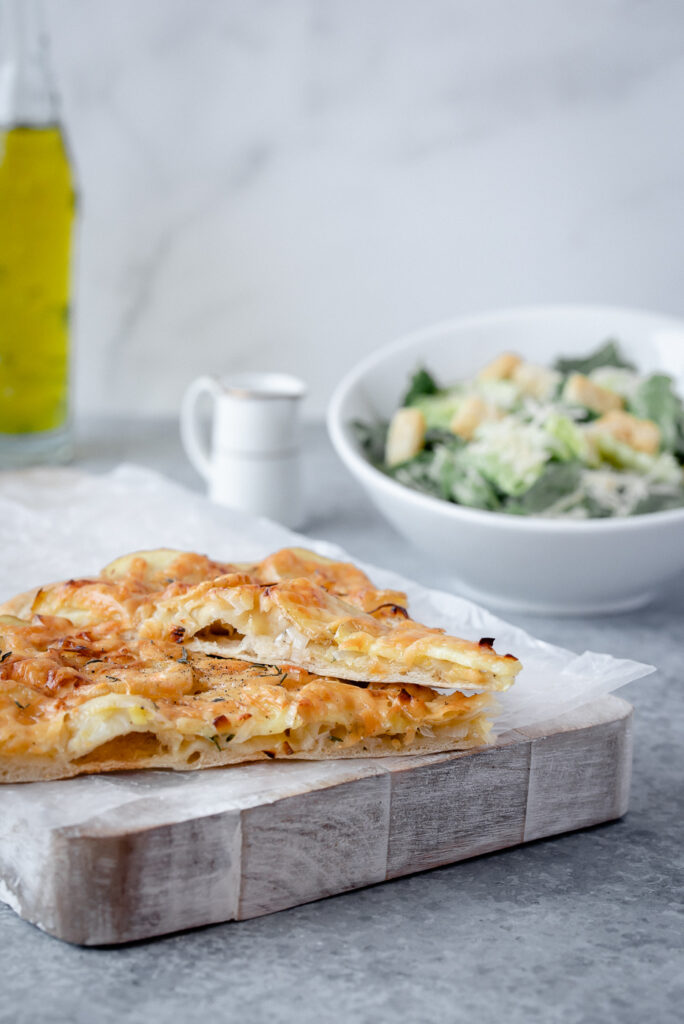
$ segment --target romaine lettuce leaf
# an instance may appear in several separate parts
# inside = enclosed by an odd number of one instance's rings
[[[606,366],[619,367],[631,370],[635,369],[634,365],[624,357],[617,342],[613,340],[608,340],[599,349],[585,357],[558,358],[554,364],[554,368],[563,374],[578,373],[588,375],[595,369]]]
[[[570,418],[559,413],[552,413],[544,423],[544,428],[550,436],[552,449],[554,457],[561,461],[567,461],[578,459],[587,464],[591,463],[591,450],[581,429]]]
[[[412,407],[417,408],[422,412],[425,418],[426,427],[428,431],[436,430],[447,431],[452,420],[462,401],[462,396],[457,390],[451,390],[430,395],[416,396],[411,403]]]
[[[444,497],[440,481],[434,471],[434,464],[435,456],[433,452],[423,451],[408,461],[390,469],[385,468],[385,472],[391,477],[408,487],[438,497]]]
[[[426,431],[424,442],[424,447],[427,451],[435,449],[439,446],[445,446],[451,450],[457,450],[463,447],[466,442],[457,435],[448,430],[441,428],[431,428]]]
[[[480,473],[474,467],[465,465],[463,476],[455,477],[452,483],[451,492],[452,499],[461,505],[493,511],[500,509],[501,505],[501,500],[495,487]]]
[[[464,450],[459,451],[452,448],[441,448],[435,455],[434,471],[439,477],[443,497],[465,506],[496,511],[501,505],[501,499],[496,489],[469,460]]]
[[[471,393],[480,395],[486,401],[501,410],[510,411],[521,405],[521,394],[516,384],[510,380],[494,380],[482,379],[473,383]]]
[[[652,455],[636,450],[608,434],[595,434],[594,441],[595,447],[603,462],[620,470],[625,470],[647,475],[653,482],[669,484],[676,487],[682,484],[682,469],[673,455],[668,452]]]
[[[613,511],[608,505],[601,502],[596,495],[586,493],[583,497],[580,503],[580,507],[583,508],[588,518],[607,518],[613,516]]]
[[[631,398],[640,385],[642,377],[634,371],[620,367],[604,366],[591,371],[589,378],[598,385],[616,393],[627,400]]]
[[[474,442],[467,446],[464,455],[472,465],[504,495],[514,496],[522,494],[537,480],[550,456],[549,437],[540,426],[530,423],[522,423],[511,417],[481,424]]]
[[[684,488],[666,493],[659,493],[655,492],[650,494],[639,502],[633,510],[632,514],[636,515],[667,510],[684,506]]]
[[[571,496],[580,486],[583,468],[580,460],[549,463],[535,482],[528,490],[506,504],[506,511],[521,515],[533,515],[543,512],[565,497]]]
[[[404,397],[401,405],[405,406],[415,405],[416,399],[429,395],[436,395],[439,391],[438,385],[430,373],[424,367],[418,369],[412,376],[408,390]]]
[[[352,422],[351,425],[357,440],[368,460],[376,465],[384,464],[386,439],[389,426],[387,422],[367,423],[358,420]]]
[[[630,399],[628,405],[629,411],[641,419],[649,419],[657,423],[661,431],[662,447],[671,452],[677,449],[684,413],[681,400],[675,393],[672,379],[664,374],[652,374],[643,381]]]

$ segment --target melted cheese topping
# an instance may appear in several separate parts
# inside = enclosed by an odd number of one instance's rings
[[[377,589],[361,570],[347,563],[335,562],[302,549],[284,549],[255,564],[241,565],[214,562],[200,555],[163,549],[124,556],[107,566],[98,580],[69,580],[11,600],[0,610],[26,618],[35,613],[62,616],[85,629],[114,621],[149,638],[197,637],[196,649],[251,660],[290,660],[313,672],[349,679],[370,679],[376,682],[403,681],[474,692],[509,688],[521,666],[515,658],[421,625],[408,617],[405,593]],[[229,638],[197,636],[206,630],[231,634]]]
[[[290,660],[313,672],[349,679],[369,679],[377,682],[408,681],[424,685],[453,686],[468,691],[503,690],[511,686],[521,664],[510,656],[501,657],[486,646],[471,643],[414,622],[403,612],[375,617],[304,578],[268,585],[258,585],[242,574],[231,574],[203,583],[179,596],[159,601],[153,614],[140,624],[141,636],[162,638],[173,635],[197,639],[192,648],[253,660]]]
[[[0,608],[0,780],[17,781],[142,766],[192,768],[269,757],[325,758],[466,747],[488,742],[490,697],[476,691],[508,687],[520,666],[515,659],[413,622],[405,612],[405,594],[377,589],[359,569],[297,549],[286,549],[252,565],[217,563],[201,555],[165,550],[127,555],[107,567],[99,578],[56,583],[16,597]],[[457,686],[465,692],[438,693],[428,683]]]
[[[153,756],[172,757],[176,768],[191,767],[198,752],[226,752],[232,760],[247,760],[258,751],[277,758],[303,755],[335,756],[375,738],[385,739],[392,753],[417,739],[450,733],[453,743],[485,742],[490,729],[485,713],[490,703],[486,696],[442,695],[423,687],[354,684],[316,676],[294,666],[260,665],[190,653],[180,644],[157,645],[110,638],[110,650],[104,651],[85,633],[78,634],[78,643],[64,644],[65,637],[55,638],[55,622],[6,629],[2,642],[12,639],[15,648],[0,664],[0,759],[66,757],[77,769],[92,770],[94,752],[106,750],[119,738],[127,737],[130,762],[116,767],[138,766],[131,738],[141,737],[145,754],[150,754],[150,737],[155,741]]]

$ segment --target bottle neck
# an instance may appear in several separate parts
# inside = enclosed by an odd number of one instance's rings
[[[50,69],[48,41],[40,0],[0,0],[0,124],[37,126],[56,123],[58,116],[58,106]]]

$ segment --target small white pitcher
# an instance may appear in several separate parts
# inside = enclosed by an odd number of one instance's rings
[[[278,373],[242,373],[219,378],[200,376],[189,385],[182,402],[180,424],[182,442],[189,459],[208,484],[210,498],[219,503],[271,518],[291,527],[300,525],[303,506],[302,502],[299,431],[300,403],[306,392],[304,382],[292,376]],[[201,437],[201,425],[198,415],[198,401],[204,394],[212,398],[213,410],[210,447],[206,446]]]

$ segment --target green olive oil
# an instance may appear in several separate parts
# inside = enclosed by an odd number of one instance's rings
[[[69,290],[70,243],[74,210],[74,192],[69,161],[59,126],[18,125],[0,132],[0,434],[24,434],[53,430],[66,424],[68,412]]]

